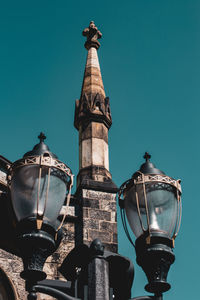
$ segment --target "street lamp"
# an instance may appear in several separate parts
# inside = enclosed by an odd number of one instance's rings
[[[145,287],[146,290],[155,294],[158,299],[162,299],[162,293],[170,289],[170,284],[166,281],[169,268],[174,261],[175,257],[172,250],[174,246],[174,242],[179,230],[181,219],[181,189],[180,180],[175,180],[167,176],[150,162],[150,155],[146,152],[144,156],[146,161],[135,174],[120,187],[119,196],[119,202],[121,209],[122,220],[127,237],[136,249],[137,262],[145,272],[149,282]],[[128,230],[125,214],[126,215],[131,229],[136,237],[136,242],[134,246]]]
[[[18,160],[11,165],[8,176],[11,194],[11,198],[13,207],[17,221],[16,231],[17,241],[19,249],[19,253],[23,261],[24,269],[20,276],[25,279],[27,284],[27,290],[30,290],[35,283],[46,278],[46,274],[43,270],[43,266],[48,256],[52,254],[58,247],[60,243],[62,235],[61,228],[64,221],[64,216],[62,221],[58,220],[59,213],[66,198],[66,206],[68,206],[70,201],[71,189],[73,182],[73,176],[70,168],[59,160],[55,154],[51,153],[48,147],[44,142],[46,138],[42,132],[39,136],[40,142],[34,147],[32,151],[26,153],[22,159]],[[36,299],[33,292],[29,294],[28,299]]]

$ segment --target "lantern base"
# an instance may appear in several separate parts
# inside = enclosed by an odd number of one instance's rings
[[[168,291],[171,287],[169,283],[167,283],[167,277],[170,266],[174,263],[175,257],[170,246],[171,244],[171,240],[163,236],[152,236],[150,240],[150,244],[146,244],[146,235],[143,235],[136,240],[136,245],[137,263],[141,266],[145,273],[148,279],[149,283],[145,287],[146,291],[153,293],[162,293]]]
[[[35,282],[42,280],[46,278],[46,274],[43,270],[43,267],[46,260],[58,247],[60,243],[61,239],[61,231],[58,235],[57,241],[55,239],[55,230],[52,226],[48,224],[44,224],[41,230],[37,230],[36,226],[36,222],[35,218],[31,218],[24,220],[18,224],[17,233],[17,241],[19,248],[21,257],[23,261],[24,269],[21,273],[20,276],[24,279],[28,281]]]

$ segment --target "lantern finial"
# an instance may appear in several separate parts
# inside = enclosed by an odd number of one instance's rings
[[[45,135],[42,131],[38,137],[39,141],[40,139],[40,143],[43,142],[45,142],[43,141],[47,138],[46,137]]]
[[[144,156],[143,156],[145,160],[146,158],[146,162],[149,161],[150,157],[151,159],[151,155],[147,152],[146,151]]]

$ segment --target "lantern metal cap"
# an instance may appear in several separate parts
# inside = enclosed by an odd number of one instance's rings
[[[44,141],[46,138],[45,134],[42,131],[38,137],[38,140],[39,138],[40,142],[34,146],[33,150],[29,151],[30,152],[25,153],[23,157],[26,158],[24,157],[34,156],[38,156],[46,153],[50,155],[51,157],[56,158],[58,157],[54,154],[55,153],[50,152],[50,150],[48,146],[44,143]]]
[[[147,152],[145,152],[144,156],[143,156],[145,160],[146,160],[144,164],[142,164],[139,171],[144,174],[165,174],[165,173],[158,169],[156,167],[152,162],[150,162],[151,155]]]

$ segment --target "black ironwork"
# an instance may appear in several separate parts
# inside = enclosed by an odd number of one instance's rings
[[[145,152],[144,156],[143,156],[145,160],[146,158],[146,161],[150,161],[148,160],[152,157],[151,156],[148,152]]]
[[[172,245],[172,240],[157,234],[157,235],[151,237],[149,245],[146,241],[147,236],[143,235],[136,240],[136,247],[137,263],[141,266],[145,273],[148,279],[149,283],[144,288],[149,292],[162,294],[164,292],[168,291],[171,287],[169,283],[167,283],[167,277],[170,266],[175,261],[175,256],[171,249]]]
[[[35,145],[33,149],[24,154],[24,157],[34,156],[36,155],[40,155],[46,153],[48,153],[51,157],[56,158],[58,157],[54,154],[55,153],[50,152],[49,148],[44,142],[44,141],[46,138],[45,134],[42,131],[38,137],[38,138],[40,141],[39,143]]]
[[[129,300],[162,300],[163,298],[162,294],[158,295],[150,296],[143,296],[135,297]]]
[[[44,222],[42,230],[37,230],[36,225],[35,218],[27,218],[19,223],[17,227],[16,233],[17,239],[16,237],[17,243],[20,253],[19,253],[23,261],[24,269],[21,273],[21,277],[27,281],[32,281],[36,282],[45,279],[47,275],[43,271],[43,266],[48,256],[50,256],[58,247],[61,241],[62,235],[62,231],[60,230],[57,235],[57,239],[55,241],[56,230],[49,224]]]
[[[112,288],[116,300],[126,300],[130,299],[131,295],[131,289],[134,276],[134,268],[132,263],[129,259],[118,254],[103,249],[102,243],[97,239],[92,242],[90,247],[83,244],[73,249],[68,255],[65,259],[59,270],[64,277],[68,280],[78,280],[79,291],[83,286],[88,284],[88,265],[93,259],[97,258],[104,259],[108,262],[109,270],[109,280],[110,288]]]
[[[36,293],[38,292],[43,293],[47,295],[49,295],[56,298],[60,300],[82,300],[79,298],[73,297],[63,292],[51,287],[47,286],[45,286],[37,284],[33,286],[33,291],[30,292],[28,300],[33,300],[37,299],[37,297]],[[34,298],[35,296],[36,294],[36,298]]]
[[[167,277],[170,266],[175,261],[175,256],[172,250],[174,246],[174,240],[177,234],[180,223],[180,217],[179,215],[181,190],[180,181],[167,176],[150,162],[151,156],[147,151],[144,156],[145,161],[137,172],[133,174],[132,178],[123,183],[120,188],[118,193],[119,197],[119,204],[121,212],[122,223],[126,234],[131,244],[135,247],[137,264],[141,266],[147,277],[149,283],[144,287],[147,291],[156,294],[152,296],[136,297],[131,300],[144,300],[149,299],[162,300],[162,294],[170,289],[170,285],[167,281]],[[158,222],[155,227],[154,221],[151,214],[156,214],[153,209],[156,208],[160,208],[159,204],[162,204],[162,193],[164,196],[164,193],[169,193],[173,202],[177,200],[177,213],[175,216],[176,220],[173,231]],[[135,246],[128,231],[128,226],[126,222],[125,209],[132,230],[135,234],[137,239],[136,239]],[[169,228],[171,228],[171,224],[167,218]],[[155,205],[152,210],[150,201],[152,201],[152,205]],[[149,194],[151,197],[147,198]]]

